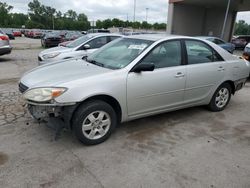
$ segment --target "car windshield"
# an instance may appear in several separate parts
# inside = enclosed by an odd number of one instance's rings
[[[104,47],[90,55],[86,60],[91,63],[93,63],[100,66],[111,69],[120,69],[125,67],[129,64],[154,42],[153,41],[138,39],[125,38],[121,38],[114,41],[104,46]]]
[[[73,41],[66,45],[66,47],[71,48],[75,48],[87,41],[92,38],[94,37],[89,35],[88,35],[84,35],[86,36],[83,36]]]

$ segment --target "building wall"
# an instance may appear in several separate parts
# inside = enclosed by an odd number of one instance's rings
[[[173,6],[172,24],[172,28],[170,28],[171,35],[172,34],[183,35],[196,36],[201,34],[202,30],[203,20],[204,14],[204,10],[201,8],[195,6],[179,4],[177,2],[176,4],[172,4]]]
[[[203,35],[204,36],[211,35],[221,37],[221,33],[225,16],[225,9],[213,8],[208,8],[192,5],[177,3],[170,3],[169,6],[167,33],[172,34],[182,35],[195,36],[199,36]],[[231,41],[232,34],[237,13],[234,11],[230,11],[228,17],[225,30],[225,34],[223,38],[227,41]]]
[[[211,35],[219,37],[221,37],[221,34],[225,17],[225,10],[221,9],[214,9],[210,8],[205,10],[206,12],[206,16],[204,20],[205,22],[203,29],[202,35]],[[228,15],[228,16],[225,29],[225,33],[223,38],[228,41],[230,41],[232,36],[232,30],[234,26],[236,15],[236,13],[232,11],[230,11]]]

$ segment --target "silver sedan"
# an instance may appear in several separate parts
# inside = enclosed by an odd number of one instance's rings
[[[0,56],[3,55],[11,53],[12,49],[12,48],[9,41],[9,37],[0,29]]]
[[[205,40],[190,37],[154,35],[141,35],[117,39],[98,50],[84,60],[78,59],[55,63],[49,66],[43,66],[30,71],[24,75],[20,81],[19,87],[25,98],[31,115],[37,119],[45,119],[56,125],[73,130],[78,139],[85,144],[98,144],[106,140],[111,135],[118,123],[152,115],[199,105],[207,105],[211,111],[219,111],[224,110],[230,100],[232,94],[234,94],[244,86],[250,71],[248,62],[232,55],[215,44]]]
[[[92,53],[104,45],[116,39],[121,37],[122,36],[117,34],[101,33],[97,33],[93,34],[88,34],[68,43],[67,45],[63,46],[54,47],[49,49],[43,50],[38,56],[38,64],[41,65],[71,58],[80,58],[84,56],[86,56]]]

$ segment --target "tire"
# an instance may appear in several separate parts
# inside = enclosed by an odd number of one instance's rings
[[[224,83],[216,90],[208,106],[210,110],[214,112],[218,112],[224,110],[230,101],[232,92],[232,88],[231,88],[230,84],[226,83]]]
[[[110,105],[103,101],[97,100],[93,100],[95,101],[90,101],[83,104],[78,108],[73,117],[72,125],[75,136],[84,144],[87,145],[94,145],[99,144],[103,142],[108,139],[113,131],[114,131],[117,124],[117,116],[114,110]]]

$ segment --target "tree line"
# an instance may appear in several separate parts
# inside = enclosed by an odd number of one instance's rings
[[[236,23],[235,28],[235,35],[250,35],[250,25],[248,24],[243,20],[240,20]]]
[[[44,5],[39,2],[39,0],[34,0],[28,3],[28,14],[18,13],[11,13],[11,11],[14,7],[5,3],[0,2],[0,26],[2,27],[21,28],[24,24],[26,28],[50,29],[63,30],[87,30],[91,28],[90,23],[87,16],[83,13],[78,14],[73,10],[68,10],[67,12],[63,13],[49,6]],[[166,30],[166,23],[156,23],[152,24],[145,22],[147,21],[142,22],[138,22],[125,21],[115,18],[114,19],[98,20],[96,22],[96,27],[94,28],[100,29],[104,28],[105,29],[112,27],[131,27],[137,29],[145,29]]]

